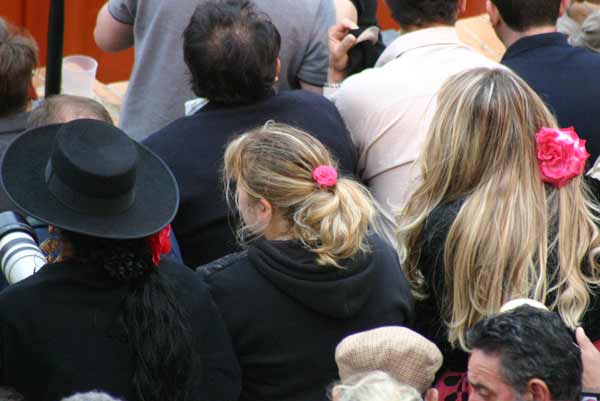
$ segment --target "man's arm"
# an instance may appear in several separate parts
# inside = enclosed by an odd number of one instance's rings
[[[108,9],[108,3],[106,3],[99,12],[98,15],[94,32],[95,41],[98,46],[105,51],[110,52],[115,52],[123,50],[133,46],[134,42],[133,25],[123,23],[117,20],[113,17]]]

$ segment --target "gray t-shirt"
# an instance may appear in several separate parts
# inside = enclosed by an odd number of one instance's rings
[[[183,60],[182,35],[196,6],[201,0],[109,0],[109,11],[116,20],[134,26],[135,50],[135,63],[120,118],[121,128],[136,140],[141,140],[184,114],[184,103],[196,97],[191,90],[189,72]],[[299,88],[299,80],[321,87],[326,82],[328,62],[328,28],[335,24],[335,9],[333,0],[255,0],[258,9],[267,13],[280,32],[282,39],[280,57],[282,66],[278,88],[284,90]]]

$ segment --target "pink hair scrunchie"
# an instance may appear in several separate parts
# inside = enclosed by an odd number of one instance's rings
[[[337,170],[333,167],[328,165],[320,165],[313,170],[312,175],[313,179],[322,187],[332,187],[336,185],[338,176]]]

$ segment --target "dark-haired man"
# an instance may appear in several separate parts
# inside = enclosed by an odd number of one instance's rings
[[[358,173],[387,211],[387,222],[393,222],[392,209],[402,207],[408,199],[415,187],[420,173],[413,163],[419,155],[434,110],[435,96],[444,81],[452,75],[471,68],[496,65],[460,42],[454,27],[458,12],[466,8],[466,0],[387,0],[393,17],[401,27],[402,35],[389,45],[373,69],[368,69],[341,82],[345,77],[348,64],[347,52],[355,43],[356,38],[348,34],[351,26],[340,23],[330,30],[330,86],[341,86],[332,97],[346,123],[359,156]],[[388,238],[391,242],[395,236],[393,224],[387,224]]]
[[[531,306],[525,305],[512,310],[489,317],[477,323],[467,334],[467,344],[472,351],[468,367],[468,379],[472,390],[468,401],[515,401],[519,400],[540,401],[577,401],[580,395],[582,380],[582,365],[580,348],[575,344],[574,332],[565,326],[558,314]]]
[[[135,46],[135,63],[120,118],[121,128],[135,139],[140,140],[176,119],[184,115],[185,103],[195,97],[188,84],[189,72],[182,58],[182,32],[187,25],[194,10],[201,0],[109,0],[99,13],[94,34],[96,42],[103,50],[114,52]],[[320,92],[327,78],[328,57],[327,40],[327,29],[335,23],[335,8],[332,0],[255,0],[257,7],[270,15],[282,35],[281,75],[276,88],[283,90],[303,88]]]
[[[231,137],[262,125],[271,120],[296,126],[313,135],[327,146],[335,156],[343,172],[353,174],[355,161],[350,140],[342,119],[334,105],[321,95],[301,90],[275,93],[273,87],[279,76],[281,63],[278,58],[281,42],[278,30],[267,15],[259,12],[248,0],[204,0],[196,9],[183,37],[183,55],[191,74],[191,85],[196,96],[208,99],[208,104],[190,116],[178,119],[146,139],[144,143],[164,160],[174,173],[180,188],[180,207],[172,225],[180,244],[184,262],[191,267],[196,267],[238,250],[234,233],[236,223],[228,216],[228,208],[223,195],[220,173],[224,149]]]
[[[600,114],[597,106],[600,102],[600,82],[597,75],[600,70],[600,55],[581,48],[571,47],[568,43],[566,35],[556,32],[557,19],[564,13],[569,4],[570,0],[487,0],[487,10],[497,35],[508,49],[501,62],[509,67],[523,78],[542,98],[557,117],[561,126],[565,127],[574,126],[580,137],[586,139],[591,163],[600,155]]]

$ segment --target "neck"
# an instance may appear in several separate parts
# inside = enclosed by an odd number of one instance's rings
[[[400,27],[400,31],[403,33],[407,33],[416,31],[430,28],[443,27],[453,27],[454,25],[443,23],[431,22],[433,23],[428,23],[420,25],[405,25]]]
[[[522,32],[516,31],[504,26],[497,28],[497,33],[504,45],[508,48],[514,44],[514,43],[523,38],[536,35],[556,32],[556,26],[545,26],[533,27]]]

